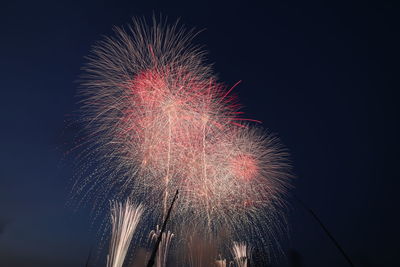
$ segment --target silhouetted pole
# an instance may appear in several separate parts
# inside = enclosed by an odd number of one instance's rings
[[[85,266],[85,267],[89,267],[90,257],[91,259],[92,247],[89,252]]]
[[[156,243],[149,260],[147,266],[147,267],[151,267],[154,265],[155,261],[155,257],[159,247],[160,242],[161,242],[163,232],[165,231],[166,225],[170,215],[173,205],[176,200],[178,196],[178,190],[176,190],[176,192],[171,204],[167,213],[166,217],[164,221],[159,235],[156,241]]]
[[[347,255],[343,249],[336,240],[333,236],[328,230],[322,222],[318,217],[313,211],[313,210],[305,205],[303,201],[301,201],[296,195],[295,197],[300,204],[302,205],[305,210],[307,210],[318,223],[334,244],[344,257],[350,265],[350,266],[355,267],[355,266],[348,255]]]

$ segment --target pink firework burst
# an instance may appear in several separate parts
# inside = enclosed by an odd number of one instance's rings
[[[253,120],[242,118],[237,99],[231,92],[237,84],[229,89],[219,82],[204,59],[204,52],[190,43],[194,34],[175,25],[171,26],[155,23],[150,28],[142,21],[135,20],[127,31],[120,28],[115,28],[116,36],[100,42],[95,46],[86,68],[82,92],[82,105],[83,117],[89,137],[89,144],[85,150],[88,160],[98,159],[94,167],[88,168],[78,190],[103,201],[112,194],[130,197],[141,201],[153,209],[152,215],[162,219],[165,215],[171,194],[179,189],[181,194],[173,216],[173,232],[179,236],[179,229],[188,222],[197,226],[198,231],[213,232],[223,229],[232,233],[242,233],[261,222],[268,223],[267,229],[276,228],[273,219],[279,215],[284,202],[282,198],[289,178],[287,156],[276,139],[242,122]]]

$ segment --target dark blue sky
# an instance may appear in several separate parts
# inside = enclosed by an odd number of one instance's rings
[[[113,25],[126,25],[134,15],[150,18],[153,13],[161,13],[174,21],[178,18],[188,26],[206,30],[195,40],[210,52],[209,58],[222,81],[232,85],[239,80],[243,81],[236,89],[248,117],[263,121],[263,126],[276,133],[290,150],[296,176],[293,192],[305,201],[319,216],[358,266],[395,266],[398,262],[399,237],[398,192],[399,184],[397,143],[398,131],[398,95],[394,88],[391,50],[395,47],[394,38],[398,33],[394,26],[395,6],[388,2],[377,5],[347,1],[343,4],[336,1],[330,3],[294,1],[261,1],[257,4],[246,1],[185,1],[181,3],[170,1],[75,1],[14,1],[1,4],[0,13],[1,140],[0,199],[0,266],[83,266],[97,231],[91,226],[89,217],[84,210],[75,211],[67,205],[72,177],[72,159],[64,156],[65,143],[71,142],[72,131],[66,127],[67,116],[76,110],[77,79],[91,45],[103,35],[111,35]],[[291,230],[288,241],[284,242],[284,250],[298,253],[304,266],[348,266],[339,253],[312,218],[292,199],[288,219]],[[290,261],[283,256],[275,262],[277,266],[290,266]]]

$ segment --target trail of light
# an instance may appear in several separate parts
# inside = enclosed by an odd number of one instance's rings
[[[167,262],[168,257],[168,253],[172,239],[175,235],[169,231],[162,233],[161,241],[157,252],[156,259],[156,267],[165,267]],[[159,225],[157,225],[155,230],[152,230],[149,235],[152,242],[155,242],[159,236],[161,232]]]
[[[107,257],[107,267],[122,267],[123,263],[131,241],[134,233],[141,217],[143,212],[143,208],[142,205],[135,205],[129,199],[122,203],[114,201],[111,204],[111,219],[112,231],[110,243],[109,253]]]
[[[168,191],[169,177],[170,173],[170,167],[171,149],[171,141],[172,137],[171,122],[171,115],[172,114],[168,113],[168,145],[167,164],[167,171],[165,179],[165,187],[164,206],[163,219],[164,221],[167,211]]]
[[[240,80],[234,84],[225,94],[221,99],[222,100],[223,99],[230,94],[231,91],[243,81]]]
[[[243,242],[233,242],[232,253],[237,267],[247,267],[248,265],[251,254],[251,248]]]

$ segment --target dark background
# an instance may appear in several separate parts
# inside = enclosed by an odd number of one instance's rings
[[[65,156],[64,146],[73,134],[68,127],[68,115],[76,110],[77,78],[91,45],[103,35],[112,35],[112,25],[126,25],[134,15],[150,18],[153,13],[167,15],[172,23],[178,18],[187,26],[206,30],[195,40],[200,44],[205,44],[221,80],[230,85],[243,80],[236,89],[248,117],[263,121],[263,126],[276,133],[290,150],[296,176],[293,192],[317,213],[357,266],[398,266],[399,236],[398,192],[399,188],[397,141],[398,108],[392,68],[397,31],[394,18],[398,12],[393,4],[381,1],[379,5],[348,1],[344,2],[263,1],[259,3],[231,1],[188,1],[180,3],[169,1],[84,1],[18,1],[2,2],[0,8],[1,145],[0,154],[0,266],[84,266],[89,250],[94,243],[96,230],[85,210],[76,210],[67,205],[72,177],[72,159]],[[288,240],[283,242],[284,254],[274,260],[275,266],[347,266],[343,258],[318,225],[294,199],[289,199],[288,221],[291,229]]]

